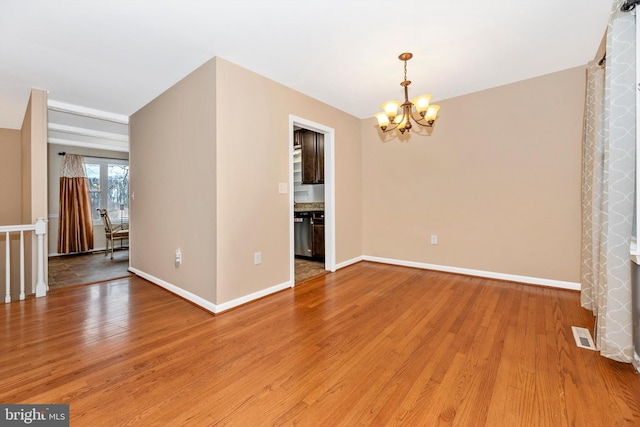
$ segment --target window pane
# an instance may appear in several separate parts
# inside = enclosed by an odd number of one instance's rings
[[[96,209],[107,209],[109,215],[114,223],[128,220],[128,208],[129,190],[128,175],[129,169],[127,160],[107,159],[92,159],[90,158],[86,160],[85,167],[89,181],[90,195],[92,206],[92,219],[100,221],[100,216]]]
[[[128,214],[129,186],[128,177],[129,167],[125,164],[108,164],[108,184],[107,207],[110,216],[114,221],[128,219]]]
[[[90,192],[91,206],[92,214],[91,212],[92,218],[93,220],[97,220],[101,218],[98,211],[97,210],[100,206],[100,193],[98,192]]]
[[[100,216],[97,210],[100,206],[100,197],[101,193],[100,178],[100,164],[85,163],[85,167],[89,183],[90,196],[91,202],[92,220],[98,220]]]

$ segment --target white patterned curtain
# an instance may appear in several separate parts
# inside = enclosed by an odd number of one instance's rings
[[[635,12],[623,12],[619,10],[625,0],[614,0],[607,32],[606,49],[606,68],[600,67],[597,62],[590,63],[587,70],[587,95],[584,120],[585,124],[583,147],[583,219],[581,285],[581,300],[582,306],[593,311],[596,318],[595,335],[596,343],[602,355],[623,362],[631,362],[633,354],[631,300],[631,267],[630,250],[634,209],[635,187],[635,122],[636,49]]]

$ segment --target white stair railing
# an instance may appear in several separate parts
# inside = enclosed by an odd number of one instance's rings
[[[10,237],[10,233],[15,232],[20,232],[20,283],[19,300],[24,300],[26,295],[25,288],[25,284],[24,259],[25,255],[24,242],[24,231],[34,231],[37,238],[37,272],[35,296],[40,297],[46,296],[48,287],[44,281],[44,236],[46,232],[46,225],[44,219],[38,218],[35,224],[25,225],[20,225],[0,226],[0,233],[5,233],[5,297],[5,303],[11,303],[11,270],[10,266],[11,262]]]

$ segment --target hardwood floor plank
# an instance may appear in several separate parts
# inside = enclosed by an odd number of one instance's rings
[[[640,378],[630,366],[601,357],[598,353],[575,347],[570,326],[592,327],[593,318],[579,303],[579,293],[465,276],[362,262],[222,314],[214,316],[138,277],[52,291],[46,298],[6,304],[0,310],[3,322],[0,331],[0,403],[69,403],[74,426],[243,425],[419,425],[495,426],[640,425]]]
[[[501,299],[503,303],[502,314],[503,325],[501,338],[496,348],[503,348],[497,363],[496,379],[492,391],[486,421],[487,425],[496,426],[516,426],[520,424],[518,420],[519,414],[513,406],[514,403],[510,401],[513,396],[512,389],[512,381],[515,376],[516,363],[518,359],[517,354],[519,350],[516,344],[516,322],[520,308],[520,302],[523,292],[505,292],[506,296]]]

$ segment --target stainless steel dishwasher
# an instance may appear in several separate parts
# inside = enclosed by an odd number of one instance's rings
[[[306,211],[304,212],[294,212],[294,252],[295,256],[312,257],[312,243],[311,234],[312,230],[311,225],[311,212]]]

